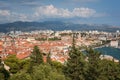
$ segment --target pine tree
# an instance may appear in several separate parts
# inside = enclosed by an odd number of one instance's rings
[[[31,59],[34,65],[35,62],[35,64],[39,64],[43,63],[43,58],[42,54],[37,46],[35,46],[31,55]]]
[[[51,53],[49,52],[47,56],[47,63],[50,64],[51,64],[51,57],[50,59]]]
[[[84,55],[80,52],[80,50],[75,47],[75,39],[73,34],[73,39],[72,48],[70,52],[69,53],[69,58],[64,69],[64,72],[67,77],[71,78],[71,80],[85,80],[85,78],[84,74],[85,76],[86,64]]]
[[[105,76],[109,79],[107,80],[120,80],[120,68],[119,63],[117,63],[113,61],[104,60],[104,64],[105,63],[103,67],[106,68],[104,70],[105,74],[103,75]]]
[[[33,66],[42,64],[43,62],[43,58],[42,54],[37,46],[34,46],[33,52],[32,53],[30,57],[31,61],[30,59],[30,65],[27,71],[28,73],[32,73],[33,72],[32,69],[33,71]]]
[[[88,68],[89,66],[87,73],[86,80],[98,80],[100,76],[101,72],[101,69],[102,67],[100,63],[101,63],[100,54],[99,52],[95,51],[91,48],[87,50],[88,58]],[[102,79],[101,78],[101,80],[102,80]]]

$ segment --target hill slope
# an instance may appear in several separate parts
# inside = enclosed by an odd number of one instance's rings
[[[112,32],[118,30],[120,30],[120,28],[110,27],[112,26],[106,25],[94,25],[84,24],[80,24],[66,23],[58,21],[52,21],[38,22],[23,22],[19,21],[17,22],[2,24],[0,24],[0,32],[7,32],[13,30],[29,31],[36,30],[81,30],[79,31],[88,30],[86,31],[91,30],[105,31]]]

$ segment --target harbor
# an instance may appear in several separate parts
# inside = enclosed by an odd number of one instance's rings
[[[109,47],[102,47],[94,49],[98,51],[99,51],[104,55],[109,55],[113,57],[118,60],[120,60],[120,49],[119,48]]]

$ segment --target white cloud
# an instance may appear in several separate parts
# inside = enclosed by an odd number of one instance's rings
[[[28,21],[33,20],[31,19],[33,18],[29,19],[30,15],[19,13],[14,12],[6,10],[0,10],[0,22],[8,22],[21,21]]]
[[[37,17],[62,17],[66,18],[73,17],[81,17],[84,18],[91,17],[97,12],[93,9],[85,8],[75,8],[71,11],[67,9],[59,8],[57,8],[52,5],[47,5],[49,6],[44,6],[38,7],[36,8],[34,16],[35,15]]]
[[[10,15],[10,11],[8,10],[0,10],[0,16],[9,16]]]
[[[36,9],[35,16],[39,17],[37,16],[41,17],[39,16],[50,17],[69,17],[71,13],[70,12],[68,9],[64,9],[60,8],[60,9],[57,8],[52,5],[47,5],[49,6],[45,6],[37,7]]]
[[[73,10],[66,9],[62,8],[57,8],[52,5],[48,5],[46,6],[42,6],[35,8],[33,13],[31,14],[19,13],[7,10],[0,10],[0,22],[7,22],[22,21],[35,21],[44,19],[49,18],[73,18],[75,17],[84,18],[95,17],[93,18],[98,17],[102,17],[108,15],[106,14],[98,13],[93,9],[83,7],[81,8],[73,8]]]
[[[74,8],[73,12],[72,12],[74,16],[83,17],[85,18],[93,16],[96,12],[95,10],[87,8]]]
[[[14,21],[29,21],[28,18],[29,17],[25,14],[12,12],[11,15],[10,17],[9,15],[9,20]]]

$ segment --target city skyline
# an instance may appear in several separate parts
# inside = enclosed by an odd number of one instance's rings
[[[118,0],[83,0],[33,0],[35,1],[31,0],[0,0],[0,24],[5,23],[17,21],[38,21],[36,22],[45,21],[55,21],[55,20],[59,21],[63,21],[76,23],[85,24],[107,24],[120,26],[120,22],[119,24],[120,18],[119,20],[120,12],[120,8],[119,10],[120,4],[119,6],[120,1]]]

